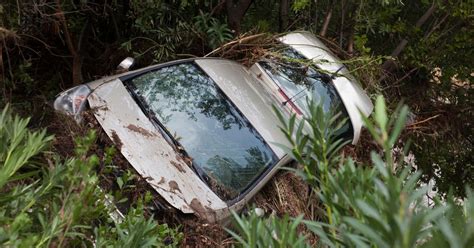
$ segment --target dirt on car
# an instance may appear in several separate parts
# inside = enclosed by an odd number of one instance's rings
[[[122,199],[127,197],[127,201],[116,204],[119,210],[124,213],[136,202],[144,199],[146,194],[152,194],[152,200],[146,204],[145,211],[148,216],[152,216],[160,223],[166,223],[172,227],[179,227],[184,236],[180,246],[185,247],[231,247],[234,241],[225,230],[223,225],[216,223],[209,223],[192,214],[184,214],[173,208],[153,190],[145,178],[141,178],[136,172],[133,177],[127,184],[134,186],[120,190],[116,179],[129,171],[133,171],[133,168],[118,150],[122,143],[118,137],[110,139],[100,127],[92,112],[85,111],[82,116],[84,124],[78,125],[72,118],[59,114],[54,114],[48,126],[48,132],[55,135],[53,146],[54,151],[65,157],[73,157],[75,148],[75,138],[84,136],[92,129],[96,130],[97,140],[89,152],[98,156],[101,162],[96,171],[101,178],[100,183],[101,188],[113,195],[120,191]],[[306,184],[299,178],[293,174],[282,170],[259,192],[249,204],[249,208],[255,206],[263,209],[268,216],[274,214],[280,216],[286,214],[295,217],[301,214],[310,215],[310,209],[307,205],[309,195],[309,190]],[[116,151],[112,156],[113,171],[105,165],[106,155],[106,148],[115,147]],[[191,205],[195,211],[206,211],[200,202],[192,202]],[[178,185],[169,181],[171,190],[180,190]],[[310,233],[301,228],[302,233],[308,234]],[[232,226],[231,222],[228,227]]]
[[[192,214],[184,214],[170,206],[149,184],[146,179],[141,177],[136,172],[127,185],[134,185],[121,190],[116,179],[129,171],[135,172],[133,168],[119,151],[123,144],[117,134],[113,131],[111,139],[104,132],[93,115],[94,109],[83,113],[84,124],[78,125],[72,118],[59,114],[55,114],[51,108],[50,118],[46,120],[48,132],[55,135],[54,150],[64,157],[74,156],[75,142],[76,137],[84,137],[90,129],[96,129],[97,141],[89,153],[98,155],[101,162],[97,172],[101,179],[100,186],[106,191],[116,196],[116,192],[120,192],[119,197],[127,198],[126,202],[117,203],[118,210],[125,213],[129,207],[148,194],[152,195],[150,202],[146,203],[145,211],[148,216],[152,216],[160,223],[166,223],[171,227],[179,227],[185,236],[181,243],[181,247],[230,247],[236,243],[225,230],[223,225],[216,223],[209,223]],[[253,199],[243,211],[243,213],[254,207],[262,208],[267,216],[271,215],[282,216],[287,214],[293,218],[303,214],[308,219],[317,220],[321,209],[316,195],[301,178],[290,172],[282,170],[273,177]],[[275,37],[266,35],[248,35],[232,41],[207,55],[216,56],[236,60],[247,66],[268,55],[271,48],[275,49],[277,42]],[[349,155],[356,158],[368,158],[367,150],[349,146],[343,150],[343,155]],[[151,131],[130,124],[127,129],[141,134],[146,137],[157,135]],[[107,154],[106,148],[115,147],[112,159],[113,166],[112,171],[105,163]],[[304,235],[308,235],[310,242],[315,245],[318,239],[302,225],[297,229]],[[197,212],[205,210],[201,203],[192,201],[190,205]],[[169,185],[172,190],[180,190],[176,182],[170,180]],[[181,171],[185,171],[179,163],[171,163]],[[360,142],[364,143],[368,135],[362,134]],[[331,50],[340,56],[344,56],[330,46]],[[225,189],[216,189],[226,194],[231,194]],[[165,183],[165,179],[161,178],[158,184]],[[191,160],[191,158],[179,158]],[[232,227],[231,223],[226,227]]]

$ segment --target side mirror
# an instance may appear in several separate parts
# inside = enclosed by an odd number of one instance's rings
[[[130,57],[128,57],[121,61],[121,63],[117,66],[117,70],[120,71],[124,72],[129,70],[134,64],[134,59]]]

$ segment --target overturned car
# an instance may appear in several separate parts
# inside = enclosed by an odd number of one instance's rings
[[[185,213],[193,213],[212,222],[224,219],[230,215],[231,210],[238,211],[266,184],[281,166],[290,163],[291,159],[278,144],[288,145],[287,140],[278,128],[279,122],[272,109],[272,105],[278,106],[289,114],[305,115],[305,107],[301,96],[323,102],[324,109],[339,110],[348,120],[342,136],[356,143],[362,126],[359,109],[364,115],[369,115],[373,108],[370,100],[344,68],[319,40],[307,33],[291,33],[279,38],[295,56],[311,60],[317,63],[313,69],[291,70],[295,65],[287,66],[271,61],[261,61],[248,68],[233,61],[217,58],[197,58],[174,61],[120,74],[81,85],[61,93],[55,101],[55,109],[79,119],[81,111],[91,108],[99,124],[130,164],[149,184],[159,194],[173,207]]]

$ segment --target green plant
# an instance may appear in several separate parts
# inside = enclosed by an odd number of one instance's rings
[[[90,132],[85,136],[76,139],[75,157],[64,159],[53,153],[45,151],[54,137],[47,136],[45,131],[28,131],[28,120],[13,115],[7,106],[0,116],[0,246],[11,247],[37,247],[100,246],[107,245],[133,247],[160,246],[166,245],[177,246],[182,236],[177,230],[157,223],[151,218],[144,218],[143,207],[140,203],[129,211],[122,220],[115,220],[110,216],[114,209],[107,203],[105,194],[98,186],[98,178],[95,169],[99,162],[97,155],[90,155],[90,148],[95,144],[96,138],[94,132]]]
[[[130,185],[129,182],[135,179],[136,179],[137,175],[133,172],[131,170],[127,170],[122,176],[118,177],[117,178],[116,182],[120,190],[122,190],[126,188],[134,188],[134,185]]]
[[[235,225],[237,233],[228,228],[227,230],[239,243],[243,247],[279,247],[283,248],[290,247],[310,247],[305,241],[305,237],[298,234],[297,229],[303,219],[302,215],[294,220],[290,220],[289,216],[285,215],[282,219],[272,216],[269,218],[264,218],[258,215],[256,210],[252,210],[249,214],[242,217],[233,212],[233,214],[236,225]]]
[[[166,3],[159,0],[145,1],[140,1],[134,0],[130,2],[130,9],[128,13],[129,21],[132,22],[132,34],[128,36],[128,40],[122,43],[122,48],[129,52],[133,52],[134,57],[139,58],[146,55],[150,55],[154,63],[156,63],[175,58],[177,48],[181,45],[188,44],[188,40],[192,39],[186,36],[191,33],[187,22],[182,19],[176,10],[176,2]]]
[[[172,246],[176,246],[182,238],[183,234],[174,229],[170,228],[166,224],[158,225],[152,218],[146,219],[144,217],[143,204],[139,201],[137,208],[132,208],[122,221],[118,223],[116,221],[113,228],[105,226],[99,226],[94,229],[94,234],[96,238],[96,247],[151,247]]]
[[[194,17],[196,29],[202,34],[207,41],[210,47],[214,49],[218,47],[227,41],[231,40],[233,35],[231,31],[228,27],[226,23],[221,23],[218,19],[213,17],[209,13],[204,14],[201,10],[198,16]]]
[[[47,136],[45,130],[38,132],[32,132],[27,129],[29,119],[23,119],[16,115],[12,115],[8,104],[0,114],[0,161],[3,165],[0,171],[0,188],[10,181],[16,179],[11,177],[13,177],[21,167],[25,166],[29,161],[34,156],[45,149],[49,141],[53,140],[53,136]],[[19,178],[25,177],[25,175],[15,175]]]
[[[364,117],[365,126],[382,149],[382,155],[372,151],[370,165],[358,165],[351,158],[345,159],[338,154],[344,142],[335,138],[339,124],[335,122],[336,118],[324,113],[321,107],[311,103],[311,114],[298,123],[294,116],[287,121],[279,114],[282,124],[282,130],[292,145],[288,151],[296,161],[302,165],[303,170],[296,170],[319,196],[324,213],[319,220],[302,220],[310,230],[318,236],[320,242],[326,246],[395,247],[429,246],[445,244],[455,247],[470,247],[474,244],[473,197],[469,190],[464,204],[456,202],[452,196],[445,202],[435,199],[437,203],[433,208],[423,204],[423,197],[429,190],[428,186],[418,187],[420,172],[411,173],[411,168],[403,165],[403,159],[396,160],[392,154],[392,149],[404,126],[408,110],[406,106],[400,105],[389,118],[383,97],[377,97],[373,121]],[[241,238],[237,240],[241,243],[246,243],[250,240],[269,239],[256,225],[239,225],[246,228]],[[311,132],[306,134],[303,130],[304,125],[309,125]],[[251,217],[249,221],[239,220],[239,223],[247,223],[252,221]]]

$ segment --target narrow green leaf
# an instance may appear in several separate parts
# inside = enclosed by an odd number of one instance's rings
[[[377,231],[368,226],[356,219],[351,217],[343,217],[343,221],[355,229],[360,233],[366,236],[368,239],[376,244],[381,247],[389,247],[389,246],[377,233]]]
[[[388,121],[385,102],[383,95],[379,95],[376,100],[375,111],[375,119],[377,123],[383,132],[386,132],[387,123]]]
[[[392,131],[389,139],[389,143],[390,147],[393,147],[399,136],[401,132],[405,126],[406,119],[408,114],[408,108],[407,106],[403,106],[398,114],[398,118],[397,118]]]

